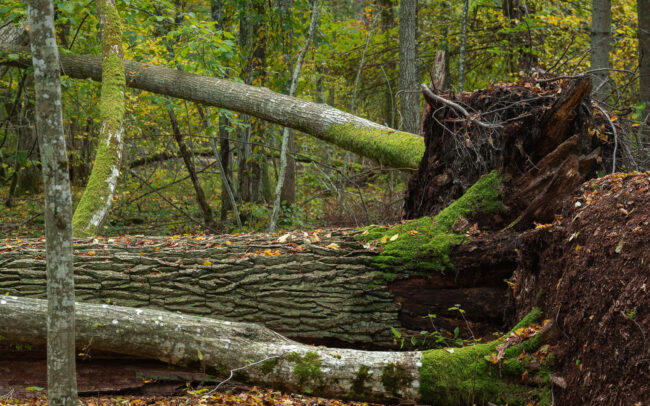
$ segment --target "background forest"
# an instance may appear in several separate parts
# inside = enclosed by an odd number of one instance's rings
[[[417,5],[416,87],[404,88],[400,74],[400,5],[396,0],[328,0],[320,3],[320,15],[298,77],[296,94],[299,98],[327,104],[402,131],[419,132],[402,112],[411,94],[420,98],[419,83],[429,83],[437,51],[447,51],[450,87],[451,91],[473,90],[541,71],[571,75],[590,70],[591,1],[420,1]],[[126,95],[125,142],[121,173],[110,216],[102,233],[110,236],[124,233],[158,235],[238,230],[212,148],[218,149],[233,188],[244,230],[267,230],[279,168],[282,128],[248,116],[129,88]],[[251,0],[169,1],[128,0],[117,2],[123,28],[124,58],[264,87],[288,95],[296,60],[308,34],[312,4],[307,0]],[[292,130],[286,179],[283,189],[279,227],[353,226],[396,221],[401,215],[407,175]],[[43,225],[38,145],[34,129],[33,81],[31,71],[3,66],[0,72],[0,195],[2,199],[0,233],[7,235],[41,235]],[[639,99],[637,36],[637,4],[633,1],[616,1],[612,3],[610,81],[604,98],[614,116],[631,120],[638,131],[645,106]],[[99,108],[100,83],[69,79],[62,77],[64,124],[75,204],[80,199],[92,168],[101,123]],[[55,1],[57,34],[61,53],[101,55],[99,25],[93,1]],[[0,7],[0,21],[4,26],[23,21],[27,11],[23,1],[5,0]],[[193,184],[181,152],[184,147],[192,156],[199,183]],[[638,134],[626,134],[633,146],[640,147]]]

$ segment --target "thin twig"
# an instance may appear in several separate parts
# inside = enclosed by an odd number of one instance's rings
[[[503,126],[499,124],[486,123],[476,119],[472,117],[468,111],[464,108],[458,104],[437,95],[430,90],[425,84],[421,84],[422,91],[426,96],[455,109],[467,118],[471,122],[477,125],[482,127],[491,129],[496,128],[502,128]]]
[[[228,378],[222,381],[213,389],[205,394],[206,397],[214,393],[218,390],[220,386],[232,379],[234,375],[234,372],[245,369],[272,359],[281,358],[288,353],[283,353],[283,354],[271,356],[244,366],[230,370],[230,374]]]

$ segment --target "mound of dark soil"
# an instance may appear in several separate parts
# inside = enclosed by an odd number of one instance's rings
[[[645,404],[650,398],[650,171],[645,173],[615,174],[586,182],[566,207],[563,214],[553,225],[542,225],[522,237],[520,246],[521,264],[514,276],[514,305],[520,318],[534,306],[541,307],[548,318],[554,319],[561,332],[555,351],[557,358],[556,374],[566,382],[566,388],[554,387],[556,402],[561,405],[622,405]]]

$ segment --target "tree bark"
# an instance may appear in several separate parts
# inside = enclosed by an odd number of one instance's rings
[[[295,201],[295,160],[291,159],[288,163],[289,155],[292,150],[291,133],[289,127],[284,127],[280,155],[280,169],[276,185],[275,196],[269,227],[269,233],[275,232],[276,223],[279,213],[285,180],[289,164],[293,164],[294,168],[288,171],[292,173],[292,179],[290,179],[293,198],[289,203]],[[312,0],[312,14],[308,32],[305,42],[298,56],[291,80],[289,91],[289,96],[295,96],[298,79],[302,65],[303,59],[310,45],[314,31],[318,21],[319,9],[319,0]]]
[[[461,24],[461,33],[459,55],[459,71],[458,88],[460,92],[464,91],[465,83],[465,75],[466,63],[465,58],[467,39],[468,12],[469,4],[469,0],[464,0],[463,5],[462,17]]]
[[[238,380],[288,391],[314,394],[325,397],[380,402],[412,402],[456,405],[469,399],[479,401],[497,401],[503,396],[528,397],[537,390],[524,384],[519,374],[485,360],[498,352],[499,341],[462,348],[433,350],[425,352],[372,352],[301,345],[255,324],[226,322],[208,318],[198,318],[172,313],[115,306],[78,303],[77,308],[77,336],[79,345],[87,345],[90,350],[107,351],[157,359],[171,364],[207,370],[221,376],[235,376]],[[8,296],[0,299],[0,333],[11,341],[41,343],[44,335],[45,305],[42,300]],[[531,353],[547,341],[549,327],[534,332],[531,340],[519,339],[517,344],[510,346],[506,362],[516,362],[515,358],[524,348]],[[535,310],[516,327],[528,326],[541,312]],[[548,390],[538,388],[539,396]],[[535,373],[530,372],[531,382]]]
[[[417,133],[419,129],[420,107],[420,98],[418,70],[417,63],[417,26],[418,22],[417,15],[417,0],[401,0],[400,7],[399,37],[400,51],[400,81],[401,101],[400,106],[402,122],[402,127],[406,132],[413,133]]]
[[[646,126],[643,133],[646,141],[650,140],[650,119],[649,121],[650,113],[650,0],[637,0],[638,16],[638,30],[639,52],[639,57],[640,91],[639,95],[640,102],[645,104],[645,110],[642,119],[646,121],[642,125]]]
[[[390,330],[394,328],[404,331],[404,337],[433,328],[428,314],[437,314],[435,328],[449,330],[459,327],[464,336],[469,336],[468,326],[478,335],[487,335],[502,328],[503,300],[507,286],[502,282],[513,272],[515,265],[514,235],[496,235],[470,241],[464,234],[469,224],[456,226],[456,220],[495,204],[487,191],[498,186],[498,177],[489,176],[476,183],[483,188],[482,202],[475,202],[474,188],[434,219],[422,219],[386,228],[374,227],[363,232],[357,230],[311,233],[296,232],[282,236],[256,235],[193,237],[154,237],[76,240],[77,296],[83,301],[99,301],[135,307],[150,307],[240,321],[259,322],[285,335],[308,343],[369,348],[395,348],[401,344]],[[22,296],[44,297],[44,278],[41,241],[22,240],[0,249],[0,291]],[[459,303],[467,312],[464,317],[448,309]],[[486,299],[476,302],[476,294]]]
[[[119,15],[113,0],[98,0],[96,4],[102,32],[102,83],[100,107],[101,123],[99,141],[93,166],[86,188],[73,216],[73,227],[75,235],[80,237],[96,235],[100,232],[109,214],[120,173],[124,133],[125,97],[125,80],[121,37],[122,33]]]
[[[30,28],[29,33],[34,65],[36,124],[40,146],[43,177],[45,185],[45,214],[47,293],[48,302],[41,302],[40,333],[41,341],[47,336],[48,403],[55,406],[77,406],[77,396],[75,370],[75,302],[72,245],[72,205],[65,140],[63,130],[63,123],[58,53],[55,37],[53,2],[46,0],[29,0],[28,11]],[[13,323],[5,325],[14,327]]]
[[[424,151],[424,144],[422,138],[415,135],[391,129],[326,105],[309,102],[276,93],[264,88],[251,86],[221,79],[202,76],[162,67],[129,61],[124,61],[127,78],[127,86],[230,110],[246,113],[280,125],[290,127],[374,160],[390,167],[410,171],[416,170]],[[60,55],[61,67],[69,77],[81,79],[90,78],[97,81],[101,80],[101,58],[84,55]],[[31,57],[24,48],[0,43],[0,63],[24,67],[31,66]],[[10,61],[5,56],[10,53],[19,54],[19,59]]]
[[[609,60],[612,16],[611,11],[611,0],[593,0],[592,7],[591,48],[591,70],[599,70],[592,73],[594,85],[594,90],[593,95],[597,100],[605,102],[608,95],[610,86],[606,83],[609,77]]]

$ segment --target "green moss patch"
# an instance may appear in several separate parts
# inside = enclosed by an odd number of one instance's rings
[[[526,357],[518,357],[523,351],[532,352],[538,349],[541,344],[539,334],[506,350],[504,359],[499,363],[489,362],[490,357],[497,351],[497,346],[502,343],[503,339],[462,348],[423,351],[422,367],[420,369],[420,402],[440,405],[477,404],[485,404],[489,402],[515,405],[533,401],[540,404],[550,404],[550,389],[547,383],[549,371],[546,367],[538,371],[527,371]],[[518,324],[512,331],[528,326],[540,317],[541,313],[540,309],[535,309]],[[541,385],[527,385],[522,383],[523,373],[528,373],[528,379],[536,379]]]
[[[397,267],[404,269],[441,271],[453,267],[448,255],[449,250],[452,245],[459,244],[467,240],[464,228],[453,230],[456,223],[460,219],[481,213],[496,213],[504,210],[501,202],[502,194],[500,187],[503,178],[497,172],[493,171],[479,179],[465,194],[434,217],[424,217],[393,226],[370,226],[360,230],[356,238],[369,242],[377,241],[379,253],[374,259],[375,264],[384,269],[393,269]]]
[[[348,125],[332,125],[324,139],[343,148],[374,160],[388,166],[398,169],[413,171],[417,169],[425,151],[424,139],[414,134],[382,128],[372,127],[357,127],[349,123]]]
[[[395,396],[399,396],[399,395],[403,388],[411,383],[412,377],[408,375],[405,368],[399,364],[389,363],[383,368],[382,373],[381,382],[386,390]]]
[[[323,374],[321,370],[321,360],[318,353],[309,351],[302,357],[296,353],[292,353],[287,356],[288,361],[295,363],[293,373],[298,377],[300,386],[306,385],[313,382],[317,388],[322,386]],[[312,388],[306,388],[305,393],[311,393],[315,390]]]
[[[352,383],[351,389],[351,393],[353,396],[357,396],[361,398],[365,397],[366,383],[370,377],[369,372],[371,368],[365,365],[361,365]]]

